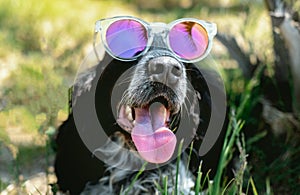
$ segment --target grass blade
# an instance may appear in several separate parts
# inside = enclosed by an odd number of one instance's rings
[[[147,164],[149,163],[145,162],[139,171],[135,176],[129,187],[126,189],[124,194],[127,195],[128,195],[129,192],[132,188],[134,184],[139,177],[143,172],[144,171],[146,166],[147,166]]]
[[[221,194],[223,194],[221,195],[225,194],[226,191],[229,187],[235,180],[234,178],[230,180],[224,188]]]
[[[189,155],[188,156],[187,165],[186,169],[188,170],[189,169],[189,165],[191,160],[191,154],[192,156],[194,142],[192,140],[190,147]],[[187,173],[188,173],[188,172],[187,171]]]
[[[199,194],[199,193],[201,189],[200,188],[202,176],[201,167],[202,169],[202,161],[201,161],[198,169],[198,173],[196,181],[195,190],[195,194]]]
[[[178,195],[178,187],[179,183],[178,185],[179,170],[180,163],[181,157],[181,155],[183,143],[184,140],[182,139],[180,142],[178,152],[177,159],[176,168],[176,172],[175,187],[175,191],[174,189],[175,195]]]
[[[163,195],[168,195],[168,178],[167,174],[164,178],[163,182],[164,184],[163,183],[164,187],[164,191]]]
[[[234,108],[231,113],[232,113],[231,116],[225,137],[224,143],[221,154],[217,170],[212,188],[212,194],[220,194],[221,184],[221,180],[223,173],[224,170],[226,166],[226,162],[228,162],[228,158],[230,157],[230,153],[232,152],[232,148],[234,144],[236,139],[239,135],[239,134],[245,123],[239,120],[238,119],[235,113],[235,112]]]
[[[164,194],[164,192],[162,188],[157,181],[154,180],[154,182],[153,180],[154,184],[158,190],[158,192],[159,190],[161,194]]]
[[[254,182],[253,178],[251,176],[250,181],[250,182],[252,189],[254,195],[258,195]]]

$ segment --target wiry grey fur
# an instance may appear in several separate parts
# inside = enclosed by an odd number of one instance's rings
[[[160,168],[144,172],[132,185],[132,182],[138,171],[134,172],[130,170],[133,167],[123,167],[133,165],[134,166],[139,164],[141,168],[144,161],[135,155],[135,151],[125,152],[121,149],[126,146],[125,139],[124,139],[117,133],[116,137],[120,136],[114,141],[109,140],[103,147],[94,152],[101,152],[107,156],[108,165],[111,161],[116,164],[106,168],[107,175],[100,179],[99,183],[95,185],[87,185],[85,189],[82,193],[82,195],[102,195],[125,194],[136,195],[147,194],[152,195],[157,194],[161,194],[156,185],[158,184],[163,190],[163,181],[166,176],[168,179],[167,183],[168,187],[168,195],[175,191],[176,171],[176,163],[170,163]],[[178,183],[177,185],[179,194],[194,194],[193,190],[195,178],[194,176],[187,167],[187,156],[183,156],[179,163],[178,178]],[[119,167],[125,168],[123,170]],[[121,186],[120,182],[124,184]]]

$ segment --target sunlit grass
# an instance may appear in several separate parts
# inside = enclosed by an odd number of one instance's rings
[[[13,144],[13,152],[16,156],[13,167],[10,172],[14,179],[25,170],[31,170],[30,166],[38,159],[45,159],[45,173],[48,167],[54,163],[50,161],[52,156],[45,132],[51,127],[57,127],[66,117],[68,113],[68,90],[74,79],[78,67],[86,54],[91,51],[94,23],[97,20],[112,14],[131,13],[135,11],[124,3],[119,2],[119,7],[115,8],[115,3],[111,1],[72,1],[48,0],[42,1],[30,0],[26,1],[18,0],[2,0],[0,4],[0,98],[0,144]],[[0,192],[8,185],[0,181]]]

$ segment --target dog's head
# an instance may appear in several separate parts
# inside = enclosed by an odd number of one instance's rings
[[[144,48],[133,49],[128,46],[129,54],[126,49],[118,53],[107,42],[95,48],[100,62],[96,69],[92,69],[89,77],[81,75],[76,82],[73,95],[73,109],[76,125],[80,135],[91,151],[101,151],[107,154],[99,157],[108,159],[107,153],[101,149],[109,136],[113,141],[122,140],[126,149],[150,163],[157,164],[164,164],[177,155],[178,144],[182,139],[185,149],[193,140],[196,157],[203,138],[209,125],[212,111],[211,94],[206,80],[195,63],[205,57],[209,51],[212,43],[207,44],[201,54],[197,54],[197,46],[192,45],[200,43],[195,41],[193,33],[199,34],[204,28],[202,23],[190,19],[186,21],[179,21],[169,26],[156,22],[153,28],[156,32],[148,36],[150,40]],[[181,45],[176,45],[173,39],[165,40],[170,37],[170,29],[179,24],[184,26],[185,38],[177,40]],[[197,56],[184,56],[188,46],[193,47]],[[126,44],[118,36],[109,41],[122,41],[117,44]],[[198,25],[202,25],[200,30],[192,29]],[[104,38],[109,39],[107,30]],[[191,41],[193,43],[184,43]],[[152,30],[144,28],[148,31]]]
[[[117,123],[125,130],[129,133],[137,150],[142,157],[149,162],[154,163],[163,163],[170,159],[174,152],[177,141],[174,131],[177,125],[175,121],[178,117],[185,99],[187,88],[187,84],[185,68],[184,64],[177,60],[171,52],[161,48],[154,47],[142,57],[138,61],[128,86],[121,99],[119,109]]]

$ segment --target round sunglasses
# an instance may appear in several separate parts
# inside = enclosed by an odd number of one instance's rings
[[[137,18],[129,16],[120,16],[116,17],[103,19],[97,21],[95,27],[94,47],[96,51],[97,38],[97,34],[101,33],[101,39],[107,52],[114,58],[124,61],[131,61],[146,53],[152,44],[155,36],[163,37],[164,43],[169,50],[174,53],[178,59],[184,62],[194,62],[199,61],[206,57],[210,51],[212,46],[212,40],[217,32],[216,24],[192,18],[183,18],[172,22],[168,24],[162,23],[149,23]]]

